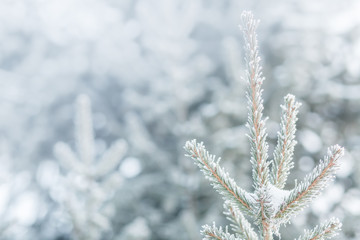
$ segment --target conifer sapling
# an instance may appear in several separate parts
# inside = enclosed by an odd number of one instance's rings
[[[230,227],[232,231],[230,233],[228,225],[224,228],[213,225],[204,225],[201,233],[204,239],[231,240],[255,240],[259,239],[272,240],[274,234],[280,236],[279,230],[280,226],[288,222],[309,204],[333,178],[339,164],[338,162],[344,151],[342,147],[335,145],[329,148],[325,157],[306,177],[291,190],[283,190],[290,171],[294,164],[292,160],[294,148],[296,144],[295,137],[297,116],[300,105],[292,94],[285,96],[283,105],[281,105],[282,111],[280,127],[278,134],[278,141],[271,160],[268,159],[268,145],[266,140],[267,136],[265,125],[266,120],[263,116],[262,84],[264,80],[260,63],[256,30],[259,21],[254,19],[252,13],[245,11],[242,15],[242,30],[244,35],[245,45],[246,78],[248,87],[246,95],[248,104],[248,118],[247,127],[249,131],[248,136],[251,148],[250,152],[254,192],[250,193],[239,187],[226,170],[219,165],[220,159],[209,153],[203,144],[194,140],[186,142],[185,149],[190,157],[194,160],[211,184],[222,196],[225,202],[224,207],[224,213],[231,222]],[[332,218],[310,230],[306,230],[303,236],[299,237],[298,240],[313,240],[328,239],[334,236],[341,229],[341,224],[338,219]],[[248,219],[260,230],[256,233]]]
[[[61,165],[67,174],[64,183],[67,193],[64,199],[59,199],[69,213],[73,227],[73,237],[77,240],[97,240],[101,239],[105,233],[111,230],[111,217],[105,208],[113,208],[111,201],[112,192],[121,186],[121,177],[118,171],[116,171],[117,167],[127,151],[127,143],[122,139],[118,140],[100,156],[96,156],[96,147],[91,110],[91,102],[88,96],[81,95],[77,98],[75,127],[76,151],[75,153],[68,144],[59,141],[55,146],[54,151]]]

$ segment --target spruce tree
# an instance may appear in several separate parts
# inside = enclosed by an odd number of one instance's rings
[[[72,231],[73,239],[80,240],[98,240],[103,238],[104,234],[111,231],[111,215],[106,209],[113,211],[114,206],[111,199],[115,191],[121,186],[122,178],[116,169],[126,153],[127,149],[127,144],[125,140],[119,139],[108,148],[101,156],[97,156],[96,151],[96,147],[91,110],[91,102],[88,96],[83,94],[77,97],[76,106],[75,131],[76,147],[76,152],[73,151],[69,145],[63,142],[58,142],[55,146],[54,151],[66,175],[62,181],[67,193],[63,198],[58,199],[69,214],[72,225]]]
[[[322,189],[332,180],[339,165],[339,160],[345,150],[337,145],[329,147],[326,155],[314,169],[300,183],[296,183],[294,188],[290,190],[284,189],[290,170],[294,167],[293,158],[294,147],[296,144],[295,135],[298,110],[300,106],[293,95],[289,94],[284,97],[284,103],[281,107],[282,111],[280,127],[278,134],[278,142],[273,154],[273,158],[269,160],[268,151],[267,134],[265,126],[266,120],[263,116],[263,109],[262,86],[264,79],[260,63],[259,50],[256,31],[259,21],[254,18],[252,13],[245,11],[242,15],[242,27],[245,43],[245,54],[247,90],[248,117],[247,126],[249,132],[248,136],[251,148],[250,153],[254,191],[250,193],[239,187],[234,180],[224,168],[219,165],[220,159],[209,153],[203,143],[199,143],[195,140],[186,142],[185,148],[187,155],[194,160],[216,191],[221,194],[224,200],[225,215],[231,222],[230,227],[233,232],[229,232],[229,225],[224,228],[216,226],[216,224],[203,226],[201,233],[204,239],[231,240],[255,240],[259,239],[268,240],[273,239],[274,234],[280,237],[279,228],[290,221],[292,217],[296,215],[306,207],[315,198],[320,194]],[[334,217],[303,234],[298,240],[311,240],[328,239],[337,234],[341,227],[340,221]],[[252,228],[256,226],[258,228],[257,232]]]

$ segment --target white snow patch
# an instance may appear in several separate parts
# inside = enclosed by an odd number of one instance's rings
[[[289,196],[290,192],[291,191],[286,190],[283,190],[278,188],[271,184],[269,184],[268,188],[268,192],[271,198],[271,202],[273,207],[276,213],[280,208],[281,204],[283,203],[285,198]]]

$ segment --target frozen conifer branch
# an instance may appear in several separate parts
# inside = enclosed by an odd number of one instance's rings
[[[247,240],[257,240],[258,238],[257,234],[254,231],[251,225],[248,221],[243,215],[240,210],[239,211],[236,207],[232,207],[230,203],[225,202],[224,206],[225,210],[224,213],[229,221],[233,223],[229,225],[231,226],[233,231],[239,235],[242,239]]]
[[[205,176],[211,183],[214,188],[222,195],[224,199],[229,201],[233,204],[241,209],[246,213],[250,214],[252,209],[250,207],[251,202],[252,198],[246,191],[237,186],[236,182],[232,179],[229,175],[219,164],[220,158],[215,161],[215,156],[210,154],[204,147],[203,143],[197,143],[195,139],[186,143],[185,148],[188,152],[188,156],[193,158]]]
[[[262,119],[263,115],[263,103],[262,94],[263,90],[261,87],[264,80],[265,79],[262,74],[262,68],[260,65],[260,58],[258,52],[258,44],[256,31],[259,21],[254,19],[251,12],[244,12],[242,15],[242,27],[245,44],[245,61],[247,65],[246,73],[246,77],[248,85],[247,97],[248,101],[248,111],[249,109],[247,126],[250,131],[249,137],[251,149],[250,153],[252,166],[252,172],[256,193],[263,193],[265,194],[256,194],[258,206],[256,206],[258,219],[261,219],[261,230],[265,236],[270,234],[268,219],[269,215],[269,209],[266,198],[268,198],[262,188],[267,186],[269,178],[269,162],[267,161],[268,155],[268,145],[266,141],[267,134],[265,127],[265,120]]]
[[[268,156],[267,152],[268,148],[266,141],[267,134],[265,130],[265,120],[262,119],[263,113],[263,106],[262,91],[261,87],[264,80],[262,73],[262,69],[260,65],[260,58],[258,55],[258,45],[256,31],[259,21],[254,19],[250,12],[244,12],[242,15],[244,39],[245,41],[245,60],[247,64],[246,77],[248,84],[248,89],[247,93],[248,105],[249,110],[247,127],[249,128],[250,132],[249,136],[251,147],[251,161],[253,168],[254,188],[261,187],[265,184],[267,184],[269,171],[267,160]]]
[[[330,147],[325,157],[303,181],[295,185],[294,189],[290,190],[283,189],[293,164],[292,160],[294,148],[296,143],[295,138],[297,116],[300,105],[293,95],[288,94],[284,99],[284,103],[281,107],[282,113],[277,145],[274,151],[274,157],[273,161],[268,161],[268,145],[266,141],[267,134],[263,117],[263,103],[261,86],[263,82],[256,33],[258,23],[250,12],[243,12],[242,17],[245,43],[246,78],[248,86],[247,96],[249,112],[247,126],[250,131],[248,136],[250,141],[250,161],[252,165],[252,172],[254,192],[249,193],[239,187],[224,169],[219,165],[220,159],[215,160],[215,156],[210,154],[205,148],[203,143],[198,143],[194,140],[187,142],[184,147],[190,157],[194,160],[214,188],[222,195],[225,202],[225,214],[230,221],[233,234],[228,232],[228,226],[224,230],[220,227],[205,225],[201,233],[205,239],[257,240],[258,238],[264,240],[272,240],[274,234],[280,236],[279,229],[282,224],[286,223],[295,215],[309,204],[327,185],[334,175],[339,165],[339,160],[345,150],[337,145]],[[338,220],[334,218],[310,231],[306,231],[304,235],[299,240],[329,239],[339,231],[341,226]],[[258,235],[253,229],[254,224],[259,228]],[[252,223],[246,217],[250,218]]]
[[[339,165],[338,160],[343,155],[344,151],[342,147],[336,145],[329,148],[328,152],[323,161],[320,162],[311,173],[306,176],[304,180],[293,189],[285,200],[280,209],[275,216],[275,218],[280,219],[284,223],[290,220],[291,216],[295,215],[305,207],[317,196],[318,196],[328,183],[328,182],[334,178],[335,171],[336,171]]]
[[[331,219],[327,221],[319,226],[317,226],[312,230],[311,231],[307,230],[306,229],[304,235],[298,238],[298,240],[319,240],[328,239],[333,237],[336,236],[341,229],[341,224],[338,219],[334,218],[331,218]]]
[[[272,168],[272,184],[281,189],[284,188],[285,184],[291,168],[293,168],[294,164],[292,161],[293,151],[294,153],[294,148],[297,142],[295,140],[296,125],[298,109],[301,104],[295,101],[295,96],[289,94],[284,97],[284,105],[281,105],[282,110],[282,114],[280,126],[280,131],[278,134],[278,142],[276,148],[274,152],[274,158]]]
[[[201,232],[204,237],[204,239],[211,240],[237,240],[240,238],[238,238],[233,234],[231,234],[229,233],[227,228],[226,227],[225,232],[222,228],[222,227],[217,228],[214,222],[212,227],[208,225],[203,226],[203,230]]]

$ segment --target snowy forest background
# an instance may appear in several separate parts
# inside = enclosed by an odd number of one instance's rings
[[[251,174],[245,124],[247,115],[245,93],[246,83],[241,80],[243,65],[242,37],[238,27],[241,11],[249,9],[261,20],[258,32],[264,73],[266,80],[264,84],[265,114],[271,118],[267,123],[271,153],[276,141],[282,96],[292,92],[302,103],[299,116],[295,164],[288,181],[303,177],[319,161],[328,146],[338,143],[345,147],[346,151],[338,177],[315,202],[282,231],[283,239],[292,239],[302,233],[304,228],[312,228],[321,219],[336,216],[343,221],[343,230],[338,239],[360,239],[360,48],[360,2],[355,0],[285,1],[185,0],[53,0],[0,0],[0,239],[73,239],[74,231],[88,231],[87,239],[132,239],[137,240],[160,239],[200,239],[200,226],[215,220],[219,224],[224,223],[221,200],[192,162],[184,156],[183,146],[186,140],[196,138],[204,142],[213,153],[222,157],[224,166],[244,189],[251,189]],[[63,148],[76,150],[76,100],[83,93],[91,99],[96,159],[100,159],[113,143],[121,144],[125,151],[112,153],[118,156],[90,186],[79,173],[63,166],[54,148],[60,144]],[[81,190],[92,197],[93,204],[87,205],[81,197]],[[83,102],[88,103],[86,96],[82,95]],[[79,204],[72,208],[72,202]]]

